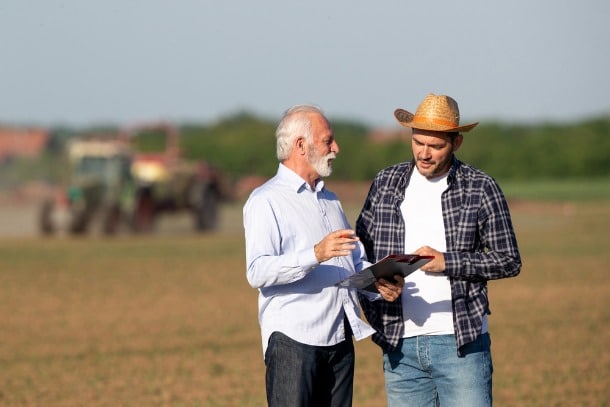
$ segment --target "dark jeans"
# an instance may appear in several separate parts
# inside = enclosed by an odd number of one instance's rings
[[[270,338],[268,347],[265,355],[267,400],[270,407],[317,407],[330,406],[335,407],[352,406],[354,368],[354,347],[350,335],[348,340],[333,346],[313,346],[296,342],[280,332],[274,332]]]

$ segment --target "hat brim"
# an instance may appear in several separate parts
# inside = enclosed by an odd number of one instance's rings
[[[413,123],[414,116],[415,115],[403,109],[395,109],[394,115],[400,125],[414,129],[443,132],[467,132],[469,131],[480,123],[476,122],[460,126],[451,126],[430,122]]]

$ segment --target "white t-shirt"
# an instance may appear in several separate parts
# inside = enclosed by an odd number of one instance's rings
[[[449,278],[441,273],[428,273],[419,270],[406,277],[402,296],[403,316],[405,321],[404,337],[409,337],[421,335],[437,335],[454,333],[451,297],[451,290]],[[415,167],[405,194],[405,198],[401,206],[401,210],[405,225],[405,253],[411,253],[423,246],[429,246],[441,252],[446,252],[445,230],[442,213],[441,195],[447,187],[447,174],[433,179],[428,179],[421,175]]]
[[[441,273],[426,273],[419,270],[406,277],[402,295],[403,316],[405,324],[403,337],[411,337],[421,335],[441,335],[454,333],[451,297],[451,290],[449,278]],[[446,252],[445,230],[442,212],[441,195],[447,187],[447,174],[433,179],[428,179],[421,175],[415,167],[405,194],[405,198],[401,206],[401,211],[405,224],[405,253],[411,253],[423,246],[429,246],[441,252]],[[487,317],[483,318],[482,333],[488,332]]]

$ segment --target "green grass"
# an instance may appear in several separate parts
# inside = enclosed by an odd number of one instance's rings
[[[499,183],[508,199],[535,200],[560,201],[589,201],[610,200],[610,178],[606,179],[584,179],[580,180],[576,179],[556,180],[511,181]]]

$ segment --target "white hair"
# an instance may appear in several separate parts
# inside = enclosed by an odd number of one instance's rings
[[[295,137],[303,136],[309,144],[313,144],[313,136],[311,130],[311,113],[316,113],[324,116],[320,108],[314,105],[303,104],[294,106],[285,111],[276,129],[276,137],[277,159],[281,162],[288,158],[292,150],[294,143]]]

